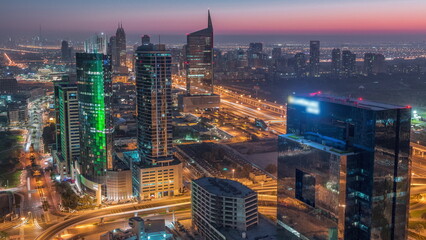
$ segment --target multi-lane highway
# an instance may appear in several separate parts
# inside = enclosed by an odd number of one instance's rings
[[[189,197],[180,197],[178,198],[173,198],[161,200],[140,204],[127,206],[123,206],[119,208],[112,208],[102,209],[88,213],[79,215],[68,219],[62,222],[56,224],[52,226],[47,229],[40,235],[34,239],[39,240],[49,240],[62,232],[66,229],[75,225],[83,223],[86,221],[108,217],[124,215],[134,213],[147,212],[147,211],[167,209],[172,210],[173,208],[186,206],[189,207],[190,205]]]

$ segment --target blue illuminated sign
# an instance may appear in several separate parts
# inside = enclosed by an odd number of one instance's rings
[[[308,100],[303,98],[298,98],[293,96],[289,96],[288,101],[288,103],[292,104],[306,107],[306,112],[309,113],[314,114],[318,114],[320,113],[319,102],[317,101]]]

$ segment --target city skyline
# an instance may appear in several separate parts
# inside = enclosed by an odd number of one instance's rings
[[[348,1],[343,3],[335,0],[322,1],[321,3],[310,0],[296,3],[288,1],[271,1],[266,4],[254,1],[234,1],[230,3],[223,1],[217,1],[213,3],[200,3],[194,4],[193,0],[178,3],[167,0],[152,4],[135,1],[119,2],[109,1],[71,2],[51,3],[47,0],[34,2],[21,0],[14,2],[8,1],[0,11],[0,32],[17,34],[31,31],[36,33],[41,25],[43,31],[66,34],[108,30],[119,22],[123,22],[123,26],[129,34],[139,34],[144,31],[153,34],[184,34],[204,26],[205,13],[209,8],[215,21],[217,35],[255,34],[360,34],[395,34],[399,33],[414,34],[426,34],[426,22],[423,18],[423,14],[426,10],[426,3],[420,0],[402,1],[398,0],[386,1],[379,0],[373,1]],[[75,18],[73,12],[79,12],[79,17]]]

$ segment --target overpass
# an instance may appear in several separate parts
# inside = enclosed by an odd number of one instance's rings
[[[214,93],[222,96],[225,97],[233,98],[242,103],[245,103],[252,106],[273,112],[280,115],[282,118],[286,117],[286,105],[281,105],[276,103],[270,102],[256,98],[252,97],[251,95],[243,94],[243,93],[228,89],[222,86],[214,86]]]
[[[414,156],[417,155],[423,158],[426,154],[426,146],[421,145],[417,143],[411,142],[410,141],[410,146],[412,151],[412,155]]]

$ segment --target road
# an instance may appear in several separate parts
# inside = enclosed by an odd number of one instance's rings
[[[111,209],[106,209],[76,216],[64,221],[54,225],[50,227],[41,234],[34,240],[49,240],[62,232],[66,229],[75,225],[83,223],[86,221],[108,217],[118,216],[127,214],[144,212],[163,209],[171,209],[175,207],[190,206],[189,196],[187,199],[182,202],[178,203],[177,199],[168,199],[167,203],[168,202],[173,202],[173,204],[168,204],[164,205],[164,201],[158,201],[154,204],[152,203],[150,204],[146,203],[142,205],[131,206],[127,207]]]

